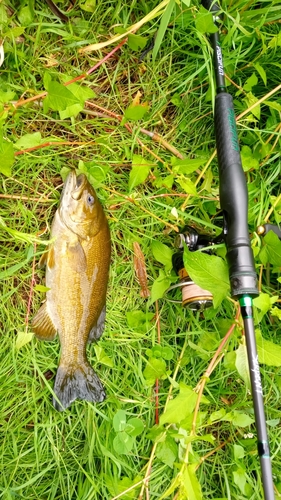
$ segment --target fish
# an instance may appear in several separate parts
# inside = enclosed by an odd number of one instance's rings
[[[110,232],[106,216],[93,188],[84,174],[77,175],[73,169],[68,175],[64,184],[59,206],[55,214],[51,229],[49,250],[43,254],[39,263],[40,266],[46,265],[46,300],[32,320],[32,329],[39,340],[52,341],[58,332],[61,348],[60,358],[55,380],[53,404],[56,410],[62,411],[69,407],[77,398],[93,402],[102,402],[105,398],[105,390],[100,380],[87,359],[86,348],[88,342],[97,341],[101,336],[104,330],[106,310],[106,297],[111,253]]]

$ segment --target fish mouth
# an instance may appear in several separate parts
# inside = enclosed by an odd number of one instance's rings
[[[77,177],[75,176],[76,183],[71,195],[74,200],[78,200],[80,199],[85,188],[85,186],[87,182],[87,177],[83,174],[79,174]]]
[[[61,196],[61,201],[60,208],[63,209],[68,207],[71,198],[78,201],[81,197],[86,184],[87,180],[86,176],[84,174],[80,174],[76,176],[75,170],[71,170],[66,179],[64,185],[63,190]]]

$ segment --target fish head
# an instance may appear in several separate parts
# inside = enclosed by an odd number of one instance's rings
[[[69,174],[64,184],[59,209],[59,215],[64,224],[73,232],[83,239],[88,239],[98,234],[105,222],[105,216],[101,205],[96,195],[95,191],[84,174],[79,174],[78,177],[73,169]]]

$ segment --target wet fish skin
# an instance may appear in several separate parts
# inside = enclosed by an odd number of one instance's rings
[[[49,289],[46,295],[46,301],[33,319],[32,326],[36,336],[42,340],[53,340],[58,332],[61,346],[61,354],[54,389],[57,398],[53,399],[54,407],[61,412],[77,398],[100,403],[105,397],[105,391],[100,381],[87,360],[86,347],[88,341],[98,340],[104,330],[106,293],[110,260],[110,234],[108,224],[103,209],[85,175],[81,173],[77,178],[74,171],[71,171],[65,182],[59,207],[53,221],[51,232],[52,243],[48,252],[43,258],[46,262],[46,285]]]

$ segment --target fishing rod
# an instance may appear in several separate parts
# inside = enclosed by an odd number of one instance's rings
[[[272,472],[263,398],[261,378],[256,343],[253,316],[253,304],[252,299],[259,294],[257,284],[254,260],[249,237],[248,224],[248,195],[246,181],[241,161],[232,96],[226,90],[223,62],[218,29],[216,33],[211,34],[210,39],[214,55],[213,55],[216,84],[216,91],[214,121],[219,171],[219,181],[220,203],[224,218],[223,237],[226,245],[231,293],[232,298],[239,300],[244,326],[249,367],[257,435],[257,446],[260,459],[264,496],[265,500],[274,500],[274,492]],[[202,0],[202,5],[212,13],[214,24],[219,28],[220,21],[219,12],[221,11],[219,5],[211,0]]]

